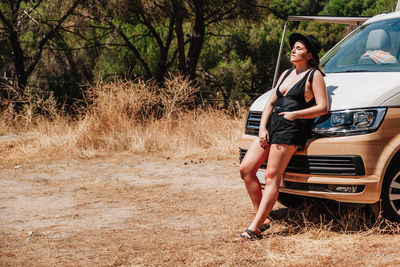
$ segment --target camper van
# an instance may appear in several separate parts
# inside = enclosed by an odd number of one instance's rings
[[[328,199],[344,203],[354,203],[371,206],[389,220],[400,222],[400,10],[392,13],[381,14],[371,18],[289,17],[289,20],[303,20],[333,22],[349,24],[360,24],[321,58],[321,65],[324,71],[330,107],[328,114],[315,119],[315,124],[304,151],[294,154],[282,178],[278,202],[288,206],[294,206],[309,198]],[[242,159],[251,141],[258,137],[258,130],[262,111],[272,91],[271,90],[261,96],[252,104],[247,118],[245,131],[240,140],[240,158]],[[256,174],[263,185],[266,165],[265,162]],[[283,36],[281,45],[285,42]]]

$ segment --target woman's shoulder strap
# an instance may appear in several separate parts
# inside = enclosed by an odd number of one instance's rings
[[[312,83],[314,75],[316,71],[319,71],[323,77],[327,76],[318,68],[316,69],[312,69],[310,72],[308,81],[311,83]]]
[[[292,69],[288,69],[285,74],[282,80],[282,82],[287,78],[294,69],[295,68],[290,68]]]
[[[309,76],[308,80],[311,84],[312,83],[314,76],[314,75],[317,70],[316,69],[312,69],[309,74]]]
[[[286,70],[284,73],[281,74],[283,75],[282,79],[276,88],[279,88],[280,86],[283,82],[290,74],[294,69],[293,68],[291,69]]]

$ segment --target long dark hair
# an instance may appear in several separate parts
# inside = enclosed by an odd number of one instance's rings
[[[313,56],[308,62],[308,67],[311,68],[319,68],[319,63]]]
[[[319,64],[318,60],[313,56],[308,62],[308,67],[310,68],[319,70],[323,76],[326,76],[324,72],[322,70],[321,66]]]

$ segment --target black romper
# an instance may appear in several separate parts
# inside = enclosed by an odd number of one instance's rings
[[[290,69],[285,75],[277,88],[276,92],[278,100],[273,110],[269,116],[266,127],[269,134],[269,144],[284,144],[297,146],[299,151],[303,150],[306,142],[310,135],[314,119],[296,119],[293,121],[289,120],[278,114],[281,112],[292,111],[304,109],[315,105],[315,98],[306,103],[304,96],[307,77],[311,83],[316,70],[309,70],[302,79],[297,82],[287,93],[284,97],[279,89],[281,84],[290,74],[295,69]]]

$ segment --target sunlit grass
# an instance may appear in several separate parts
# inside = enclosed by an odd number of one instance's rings
[[[56,103],[53,99],[48,100],[32,101],[24,107],[24,111],[17,116],[8,110],[4,110],[0,120],[1,134],[13,134],[19,137],[0,142],[0,158],[4,160],[59,158],[65,156],[90,157],[104,153],[115,152],[150,153],[175,157],[185,157],[192,156],[218,158],[224,158],[236,156],[239,136],[243,131],[243,121],[246,111],[238,112],[234,116],[223,110],[214,108],[199,108],[193,107],[193,97],[197,90],[188,80],[178,76],[170,78],[163,89],[150,82],[146,83],[140,80],[130,81],[119,81],[108,83],[99,83],[88,90],[86,97],[87,106],[79,109],[74,117],[69,116],[55,107]],[[186,106],[192,106],[189,110]]]

